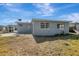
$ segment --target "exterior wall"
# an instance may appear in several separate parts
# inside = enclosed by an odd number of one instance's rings
[[[75,27],[75,23],[69,23],[69,27]]]
[[[24,23],[24,25],[23,23],[21,27],[18,23],[17,28],[17,33],[24,34],[28,33],[32,33],[32,27],[31,23]]]
[[[79,23],[76,23],[76,30],[78,30],[79,32]]]
[[[0,25],[0,34],[3,33],[3,29],[6,27]]]
[[[69,23],[64,23],[64,33],[69,33]]]
[[[15,32],[16,25],[8,25],[4,27],[3,28],[2,32],[4,33]]]
[[[49,22],[49,28],[47,29],[41,29],[40,26],[41,21],[37,22],[34,22],[33,20],[32,24],[33,30],[32,31],[33,35],[43,35],[50,36],[51,35],[60,34],[64,32],[64,33],[68,33],[69,32],[69,28],[68,23],[56,22]],[[61,30],[57,28],[57,24],[64,24],[65,27],[64,30]]]
[[[7,32],[14,32],[15,28],[14,30],[15,27],[11,26],[7,26],[6,29]]]

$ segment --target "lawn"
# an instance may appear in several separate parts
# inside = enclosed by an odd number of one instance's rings
[[[73,35],[75,34],[70,35],[72,34],[68,35],[61,35],[50,37],[37,37],[31,35],[31,34],[27,34],[22,36],[17,36],[11,37],[13,36],[9,37],[0,37],[0,55],[3,56],[22,56],[33,55],[31,56],[35,55],[40,56],[42,55],[43,56],[47,55],[45,56],[79,56],[79,35]]]

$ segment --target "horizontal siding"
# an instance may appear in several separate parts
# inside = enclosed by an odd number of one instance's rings
[[[49,22],[50,25],[48,29],[41,29],[40,27],[40,23],[42,22],[32,22],[33,26],[33,35],[53,35],[63,33],[61,32],[64,32],[59,29],[57,29],[57,21],[56,23],[54,22]],[[63,31],[65,31],[65,33],[68,33],[69,30],[68,29],[67,27],[69,26],[65,24],[65,26],[67,29]],[[59,22],[58,21],[58,23],[59,23]]]
[[[76,28],[79,32],[79,24],[76,24]]]
[[[32,33],[32,25],[30,24],[21,24],[24,26],[21,26],[17,25],[17,29],[18,33],[24,34],[31,33]]]

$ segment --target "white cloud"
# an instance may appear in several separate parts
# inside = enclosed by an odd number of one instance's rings
[[[13,6],[13,4],[9,3],[4,4],[8,6]]]
[[[1,6],[8,7],[12,7],[16,4],[11,3],[13,4],[9,3],[0,3]]]
[[[56,8],[54,9],[58,11],[59,10],[60,10],[69,8],[77,5],[78,4],[69,4],[62,7]]]
[[[38,4],[33,4],[38,10],[37,9],[36,13],[43,16],[49,16],[53,15],[54,11],[54,8],[52,7],[51,6],[49,3],[39,3],[41,4],[36,3]]]
[[[64,15],[60,16],[60,18],[70,21],[75,22],[79,22],[79,13],[71,13],[73,14]]]
[[[19,12],[21,10],[17,7],[21,4],[8,3],[1,3],[0,5],[7,9],[9,11],[15,12]]]
[[[17,8],[9,7],[7,7],[8,12],[9,11],[16,12],[20,12],[21,10]]]
[[[1,5],[4,7],[8,10],[8,13],[10,10],[11,12],[16,12],[16,13],[18,12],[18,13],[21,13],[25,15],[26,14],[27,16],[29,16],[34,13],[31,11],[24,10],[22,8],[19,8],[19,7],[21,4],[15,4],[15,3],[5,3],[5,4],[2,3],[2,4],[0,4]],[[28,15],[27,15],[28,14]]]
[[[15,20],[16,22],[18,18],[24,19],[23,22],[24,20],[25,22],[25,18],[29,23],[31,21],[27,19],[35,14],[31,11],[25,10],[21,8],[19,8],[20,4],[0,4],[2,6],[6,9],[5,12],[6,10],[5,14],[3,14],[1,15],[4,22],[2,23],[5,24],[11,24],[15,22]],[[7,23],[7,21],[8,21],[8,22]]]

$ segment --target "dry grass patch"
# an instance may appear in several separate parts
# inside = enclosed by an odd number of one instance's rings
[[[0,37],[0,55],[7,56],[7,55],[12,56],[16,56],[20,55],[18,56],[22,55],[20,56],[24,55],[22,56],[27,55],[38,55],[38,56],[42,55],[45,56],[43,55],[48,56],[60,56],[67,55],[65,56],[79,55],[79,35],[64,35],[52,37],[35,37],[31,35],[26,35],[22,36],[10,37]]]

